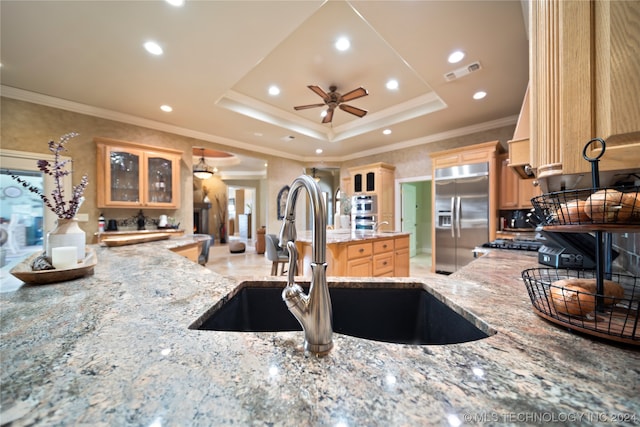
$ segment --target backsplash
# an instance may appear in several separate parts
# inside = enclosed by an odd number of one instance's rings
[[[614,262],[615,265],[637,277],[640,277],[640,233],[614,233],[612,236],[612,242],[614,247],[620,254]]]

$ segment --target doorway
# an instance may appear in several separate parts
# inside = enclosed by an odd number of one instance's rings
[[[396,180],[396,212],[401,212],[396,221],[395,229],[410,233],[410,258],[419,258],[431,267],[432,241],[432,182],[429,176]]]
[[[256,189],[251,187],[232,186],[228,186],[228,198],[229,231],[230,237],[237,237],[242,239],[251,244],[252,240],[256,238],[256,215],[254,215],[254,209],[256,205]]]

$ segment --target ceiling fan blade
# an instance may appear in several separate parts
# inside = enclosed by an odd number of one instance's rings
[[[368,91],[365,89],[361,87],[358,88],[353,90],[342,95],[340,99],[340,102],[347,102],[368,95]]]
[[[310,89],[325,100],[326,100],[330,97],[328,95],[323,89],[318,86],[314,85],[308,85],[307,87]]]
[[[363,117],[367,114],[367,110],[365,110],[346,104],[340,104],[339,107],[342,110],[357,116],[359,117]]]
[[[331,107],[329,108],[328,108],[325,116],[322,121],[322,123],[330,123],[332,120],[334,110],[335,109]]]
[[[296,110],[300,110],[312,108],[321,107],[327,105],[324,103],[317,103],[319,104],[314,104],[299,106],[295,106],[294,109]]]

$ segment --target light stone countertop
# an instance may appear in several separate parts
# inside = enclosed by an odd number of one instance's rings
[[[376,239],[391,238],[399,236],[409,236],[409,232],[382,231],[378,232],[368,231],[361,231],[343,230],[327,230],[326,238],[327,244],[333,244],[346,243],[356,241],[374,240]],[[298,233],[296,240],[302,242],[308,243],[312,242],[313,233],[310,231],[304,231]]]
[[[420,346],[383,343],[334,334],[335,346],[326,358],[317,358],[302,352],[303,332],[245,333],[189,330],[189,326],[216,302],[238,287],[238,279],[220,276],[155,243],[114,248],[95,247],[98,258],[94,276],[47,286],[23,286],[16,291],[0,294],[1,422],[13,425],[171,426],[196,425],[374,426],[488,424],[548,424],[556,420],[569,425],[640,425],[640,351],[636,348],[623,347],[575,334],[549,323],[534,314],[520,274],[523,269],[538,266],[534,254],[494,250],[453,275],[420,280],[405,278],[393,282],[419,283],[452,306],[466,310],[466,317],[487,325],[498,333],[480,341],[444,346]],[[254,277],[282,284],[282,278]],[[350,278],[343,280],[357,286],[358,279]],[[380,282],[391,279],[366,279],[359,281]]]

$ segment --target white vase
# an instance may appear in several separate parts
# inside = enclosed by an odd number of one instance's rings
[[[340,216],[341,228],[344,229],[349,229],[350,227],[350,216],[348,215],[342,215]]]
[[[78,262],[83,261],[85,257],[86,233],[80,228],[76,219],[64,219],[58,218],[56,228],[47,234],[46,251],[46,256],[51,259],[51,248],[71,246],[76,247],[77,251],[77,258]]]

